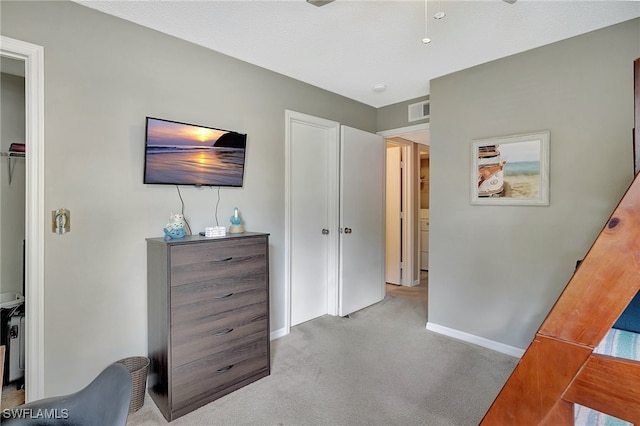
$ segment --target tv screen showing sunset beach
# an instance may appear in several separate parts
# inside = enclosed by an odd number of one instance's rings
[[[144,184],[200,185],[207,186],[230,186],[241,187],[243,183],[246,145],[246,135],[230,131],[147,117]]]

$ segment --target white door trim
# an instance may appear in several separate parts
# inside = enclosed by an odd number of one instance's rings
[[[331,130],[336,141],[336,147],[339,137],[340,123],[285,109],[285,226],[284,245],[285,259],[284,330],[283,335],[289,334],[291,326],[291,299],[292,255],[292,195],[291,191],[292,183],[291,163],[292,159],[291,148],[291,123],[300,122],[308,125],[317,126]],[[328,263],[328,272],[329,276],[327,306],[327,313],[331,315],[337,315],[338,309],[338,246],[337,240],[339,219],[338,214],[339,209],[337,204],[339,183],[338,179],[339,149],[332,154],[334,158],[329,160],[329,176],[334,176],[333,180],[329,185],[328,196],[330,205],[328,206],[329,218],[328,228],[330,232],[327,237],[336,241],[329,244]]]
[[[402,257],[402,276],[399,284],[405,286],[412,286],[416,285],[413,279],[414,254],[412,248],[410,236],[415,229],[415,225],[412,222],[413,218],[412,211],[415,186],[410,178],[414,172],[414,166],[412,144],[395,141],[389,141],[385,139],[387,146],[391,145],[401,149],[401,153],[403,165],[400,177],[402,184],[398,186],[402,187],[401,201],[403,216],[403,224],[401,234],[403,259]]]
[[[25,291],[26,295],[25,306],[26,315],[25,368],[25,380],[26,402],[44,398],[44,223],[45,218],[44,213],[44,47],[7,37],[0,36],[0,56],[25,61],[25,92],[26,138],[27,153],[26,158],[26,215],[25,220],[26,246]]]
[[[414,255],[413,244],[411,237],[415,229],[415,216],[413,213],[415,184],[410,177],[414,175],[414,157],[411,143],[395,142],[386,142],[387,144],[391,143],[401,149],[404,167],[403,165],[400,178],[403,183],[401,186],[402,190],[401,203],[404,216],[402,230],[402,252],[404,253],[402,261],[403,265],[402,269],[403,273],[400,284],[404,286],[411,286],[415,285],[413,277]]]
[[[403,228],[403,251],[405,254],[403,261],[403,266],[404,273],[401,285],[412,286],[420,284],[420,276],[414,277],[416,247],[419,256],[419,240],[416,230],[419,229],[419,209],[416,203],[416,199],[415,195],[417,190],[415,180],[409,177],[416,176],[416,162],[414,150],[408,149],[404,153],[406,154],[403,172],[403,179],[406,183],[403,187],[403,209],[405,213],[405,225]],[[408,133],[429,130],[429,123],[424,123],[400,128],[385,130],[376,133],[386,138],[399,137],[404,134]]]
[[[424,123],[422,124],[418,124],[404,127],[400,128],[390,129],[382,131],[376,133],[386,138],[392,137],[399,136],[403,134],[421,131],[429,130],[429,123]]]
[[[402,280],[406,277],[406,273],[403,274],[402,261],[401,233],[402,225],[403,194],[397,189],[402,187],[403,171],[401,165],[405,147],[392,142],[386,141],[385,146],[385,220],[385,279],[386,283],[397,284],[402,284]]]

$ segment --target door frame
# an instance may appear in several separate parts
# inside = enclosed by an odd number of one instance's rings
[[[420,284],[420,274],[415,275],[416,256],[419,255],[419,236],[417,233],[419,229],[419,206],[417,203],[417,193],[419,186],[417,186],[417,165],[420,160],[416,158],[414,149],[408,149],[402,153],[407,154],[402,177],[404,181],[403,190],[403,210],[405,213],[405,225],[402,232],[403,246],[403,251],[406,255],[403,260],[403,270],[407,273],[403,276],[402,285],[413,286]],[[399,128],[376,132],[386,139],[397,137],[402,137],[403,134],[429,130],[429,123],[425,123]]]
[[[421,223],[422,219],[420,212],[418,214],[417,244],[416,248],[417,252],[417,270],[419,275],[423,271],[422,266],[422,239],[421,237],[422,227]],[[420,173],[421,168],[422,154],[425,151],[429,153],[429,162],[430,160],[430,154],[429,145],[423,144],[418,144],[416,152],[416,166],[419,174]],[[421,187],[422,181],[418,174],[417,198],[416,199],[418,212],[421,210],[422,199],[421,190],[420,185]],[[427,225],[429,222],[427,219]]]
[[[327,301],[327,313],[334,316],[338,314],[338,302],[339,256],[337,239],[339,238],[337,230],[339,225],[339,210],[337,204],[339,193],[338,170],[340,153],[338,147],[340,135],[340,123],[285,109],[285,231],[284,235],[285,279],[284,303],[285,309],[284,329],[276,334],[273,338],[284,336],[290,333],[291,325],[291,293],[292,261],[292,199],[291,186],[292,178],[291,167],[292,157],[291,124],[297,122],[319,127],[330,130],[334,139],[329,143],[335,143],[335,149],[333,161],[329,161],[329,175],[336,177],[329,183],[328,194],[329,201],[328,212],[328,225],[330,232],[326,237],[337,241],[330,242],[328,252],[328,275],[329,279]]]
[[[414,156],[413,154],[412,143],[394,140],[390,141],[394,137],[385,137],[385,144],[391,144],[400,148],[402,157],[402,166],[400,178],[402,182],[401,186],[402,188],[401,201],[403,217],[401,231],[401,249],[403,254],[402,261],[402,274],[400,282],[401,286],[415,286],[413,270],[414,260],[414,254],[412,249],[412,242],[410,237],[415,228],[413,213],[415,184],[411,178],[414,172],[413,161]]]
[[[44,225],[45,221],[44,208],[44,47],[3,36],[0,36],[0,55],[25,62],[25,142],[27,146],[25,198],[26,198],[25,231],[26,248],[25,253],[25,311],[26,315],[25,336],[25,401],[30,402],[44,397]]]
[[[399,168],[398,177],[398,186],[402,188],[404,180],[405,169],[403,163],[406,156],[407,147],[403,144],[385,139],[385,165],[386,169],[385,190],[385,232],[386,236],[385,241],[385,281],[386,283],[403,285],[407,274],[404,270],[403,255],[406,256],[401,242],[403,237],[402,231],[406,225],[403,223],[404,203],[405,191],[400,192],[396,191],[390,191],[389,171],[391,166]],[[395,264],[396,258],[389,256],[389,251],[390,239],[394,239],[394,245],[398,241],[399,261],[400,265]],[[390,192],[396,192],[396,197],[399,192],[400,203],[394,207],[390,207]],[[390,266],[395,270],[396,266],[399,270],[399,276],[397,284],[390,279],[389,272]],[[391,163],[389,149],[398,149],[399,160]],[[390,225],[397,225],[401,232],[392,232],[390,236]],[[396,218],[399,219],[399,223],[393,222]],[[394,264],[390,265],[391,259],[394,260]],[[397,197],[392,199],[397,202]]]

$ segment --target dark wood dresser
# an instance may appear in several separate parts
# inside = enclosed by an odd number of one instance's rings
[[[214,238],[193,236],[172,240],[157,238],[147,239],[148,321],[148,351],[151,362],[148,379],[148,391],[167,421],[171,421],[237,389],[270,374],[268,234],[247,232]]]

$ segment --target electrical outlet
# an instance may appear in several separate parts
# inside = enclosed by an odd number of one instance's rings
[[[58,209],[53,211],[52,212],[52,232],[61,235],[70,232],[70,211],[66,209]]]

